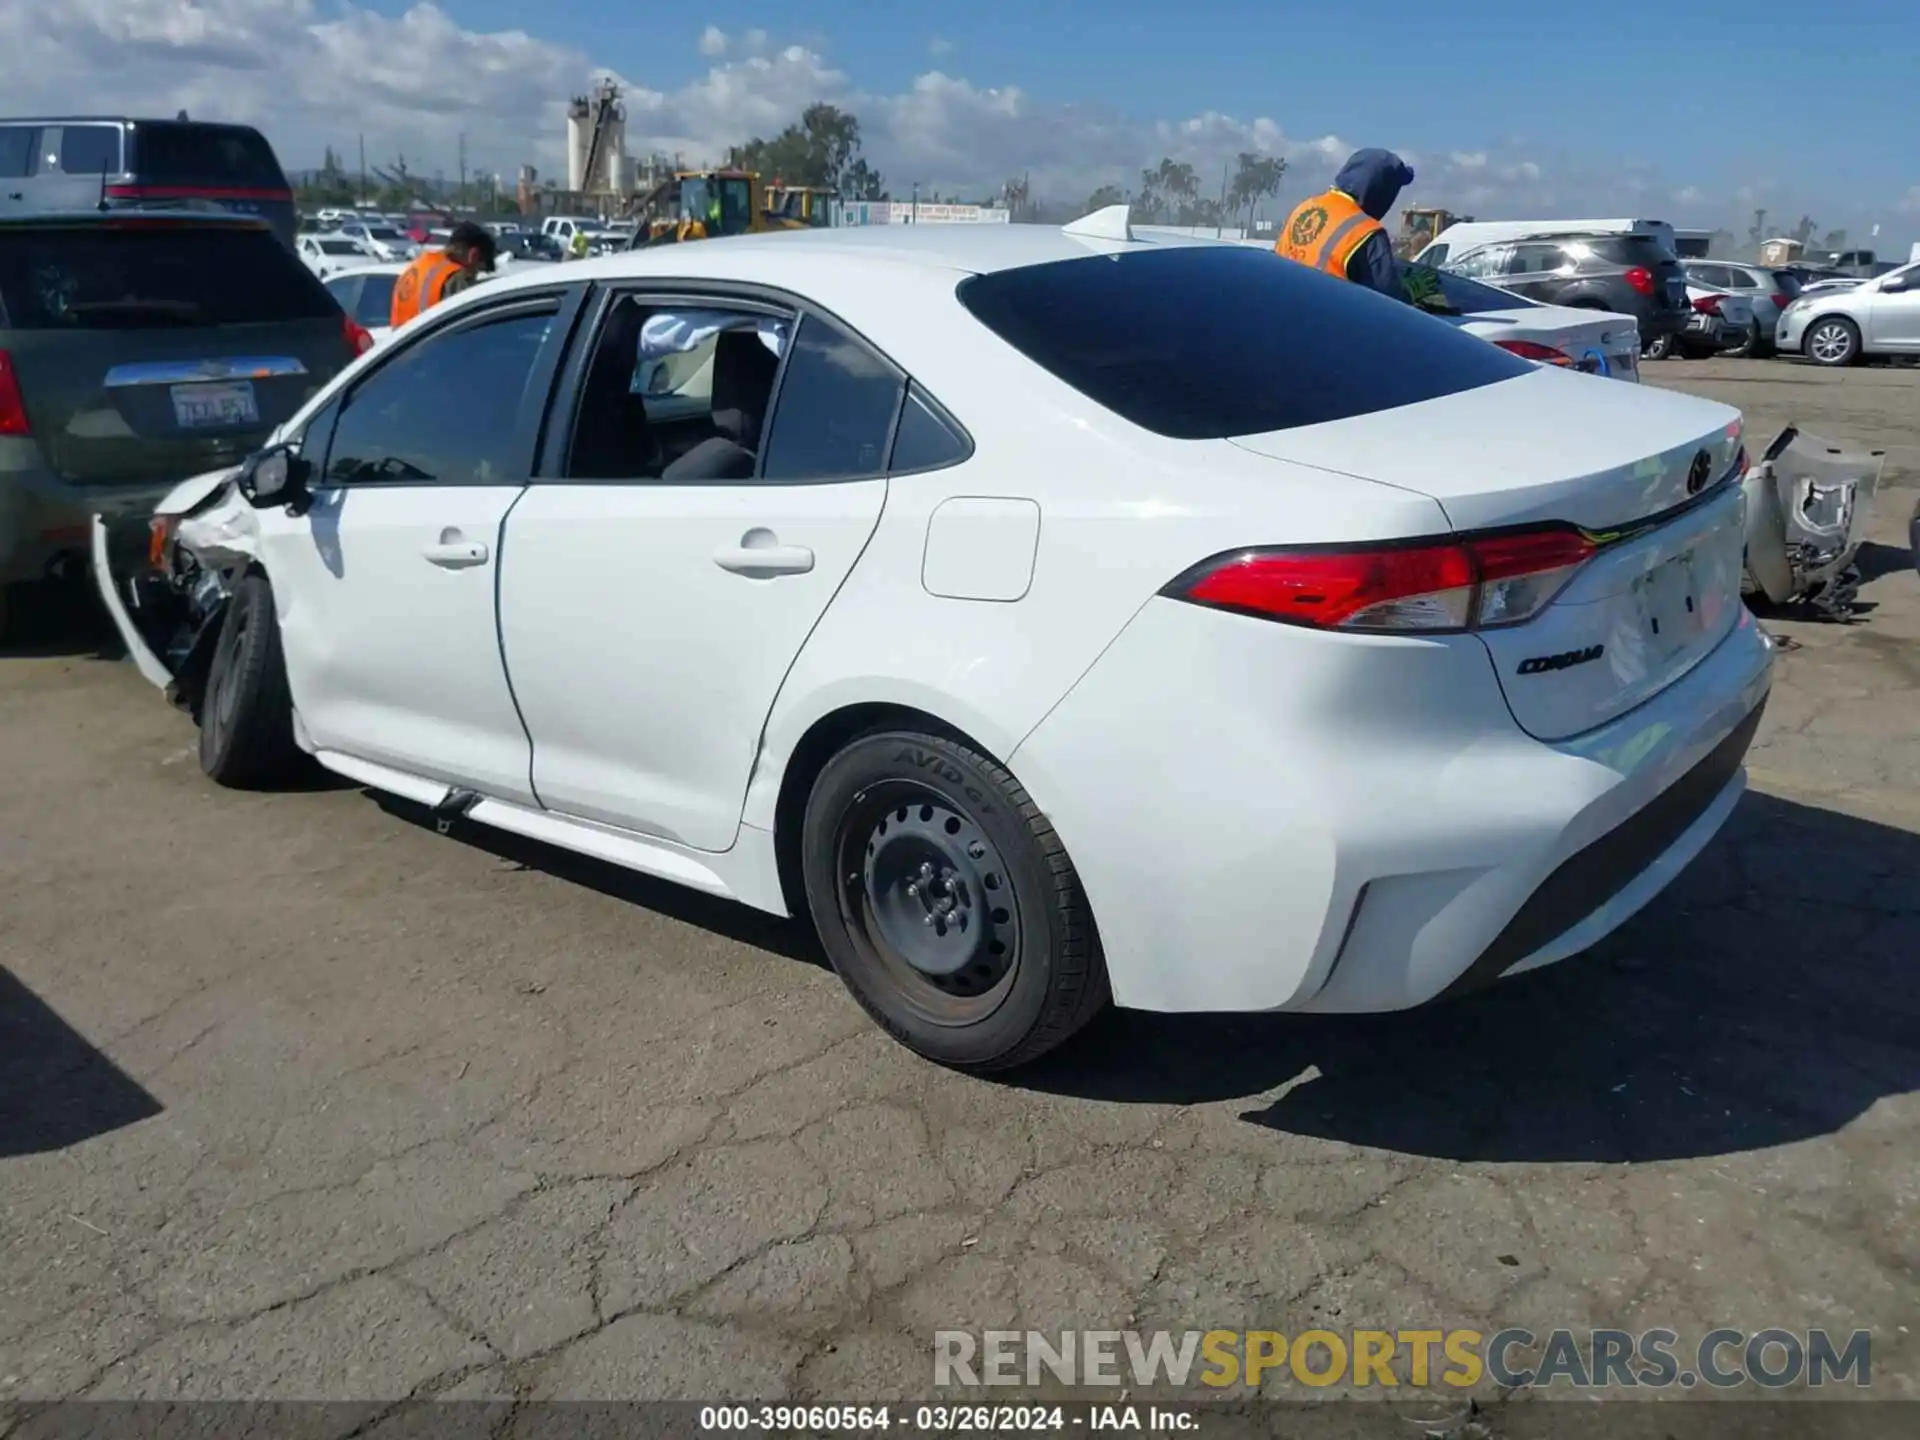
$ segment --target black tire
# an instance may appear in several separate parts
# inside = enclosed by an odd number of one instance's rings
[[[1648,341],[1643,349],[1643,358],[1656,361],[1663,361],[1674,357],[1677,349],[1675,338],[1672,334],[1661,334]]]
[[[1758,321],[1750,322],[1743,339],[1738,345],[1724,349],[1719,353],[1728,358],[1761,358],[1765,344]]]
[[[1861,358],[1861,336],[1858,328],[1852,321],[1840,316],[1825,316],[1812,323],[1803,335],[1801,352],[1811,363],[1828,368],[1840,368],[1856,364]]]
[[[945,1065],[978,1072],[1005,1071],[1029,1063],[1068,1039],[1101,1012],[1110,996],[1093,917],[1063,844],[1043,814],[1007,769],[956,741],[909,731],[883,731],[856,738],[827,763],[813,784],[802,825],[802,868],[808,904],[828,957],[850,992],[879,1025],[918,1054]]]
[[[292,707],[271,585],[264,575],[244,576],[230,599],[212,660],[200,713],[199,757],[203,771],[220,785],[238,789],[269,789],[299,774],[306,759],[294,740]]]

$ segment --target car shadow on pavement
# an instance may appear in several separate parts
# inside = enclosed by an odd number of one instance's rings
[[[1868,541],[1862,543],[1856,555],[1856,563],[1860,569],[1863,584],[1894,574],[1913,570],[1916,558],[1909,548]]]
[[[701,893],[568,850],[479,824],[455,823],[448,836],[522,870],[536,871],[785,958],[825,968],[828,962],[809,926],[780,918],[727,899]],[[432,827],[436,821],[425,806],[386,794],[367,790],[368,796],[389,814],[413,824]]]
[[[1920,1089],[1920,989],[1912,981],[1920,947],[1920,835],[1750,792],[1710,849],[1652,906],[1593,952],[1454,1001],[1389,1016],[1168,1017],[1116,1011],[1051,1060],[1009,1079],[1016,1086],[1110,1101],[1183,1104],[1248,1100],[1243,1120],[1279,1131],[1458,1161],[1619,1163],[1698,1157],[1784,1144],[1836,1132],[1882,1099]]]
[[[40,581],[9,586],[0,607],[0,658],[78,656],[117,661],[125,658],[126,650],[89,580]]]
[[[84,1038],[5,967],[0,967],[0,1159],[57,1151],[160,1114],[163,1107],[150,1093]]]

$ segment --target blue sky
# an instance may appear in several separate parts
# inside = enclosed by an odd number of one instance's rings
[[[628,88],[630,144],[712,159],[732,141],[777,130],[812,99],[828,99],[860,115],[872,158],[890,179],[982,194],[1025,171],[1037,193],[1073,200],[1171,154],[1212,175],[1241,148],[1285,154],[1291,167],[1281,200],[1324,182],[1345,147],[1379,143],[1413,151],[1420,177],[1407,198],[1491,215],[1639,214],[1745,231],[1756,204],[1769,209],[1768,229],[1790,227],[1803,211],[1861,243],[1878,220],[1886,253],[1920,235],[1920,17],[1911,0],[1702,0],[1532,5],[1395,1],[1309,6],[1203,0],[975,0],[939,7],[842,0],[679,7],[624,0],[65,0],[57,6],[0,5],[0,78],[15,108],[66,108],[82,87],[104,108],[191,112],[260,123],[290,165],[316,164],[325,146],[350,154],[363,134],[376,157],[404,151],[418,170],[454,169],[462,136],[471,166],[510,175],[524,162],[551,174],[562,161],[564,99],[613,71]]]
[[[541,35],[577,46],[653,88],[671,89],[700,75],[699,32],[710,23],[731,34],[761,27],[779,42],[811,43],[864,89],[897,92],[930,67],[991,86],[1018,86],[1037,102],[1118,108],[1140,118],[1179,118],[1214,110],[1245,119],[1270,115],[1290,135],[1334,134],[1362,143],[1401,143],[1433,151],[1530,150],[1588,168],[1650,164],[1672,185],[1724,192],[1768,182],[1803,205],[1886,207],[1920,182],[1920,8],[1894,0],[1783,4],[1776,0],[1540,5],[1469,3],[1446,7],[1406,0],[1311,6],[1208,0],[978,0],[942,8],[847,0],[814,0],[808,4],[720,4],[680,20],[659,7],[598,0],[466,0],[457,7],[462,22],[486,29],[526,25],[534,15]]]

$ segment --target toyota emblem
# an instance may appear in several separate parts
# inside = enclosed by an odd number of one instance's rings
[[[1711,459],[1709,453],[1704,449],[1697,452],[1690,465],[1687,475],[1686,487],[1688,495],[1697,495],[1706,487],[1711,468]]]

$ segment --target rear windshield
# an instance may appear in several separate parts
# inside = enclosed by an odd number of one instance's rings
[[[0,320],[14,330],[176,328],[325,319],[338,311],[317,278],[267,230],[146,223],[87,226],[0,227]]]
[[[363,247],[353,240],[320,240],[318,244],[323,253],[339,255],[355,255],[363,253]]]
[[[970,277],[957,288],[960,301],[989,329],[1065,383],[1136,425],[1169,438],[1198,439],[1260,434],[1389,410],[1532,373],[1534,366],[1404,304],[1250,247],[1209,245],[1064,260]]]
[[[1466,315],[1491,311],[1508,311],[1530,307],[1535,303],[1510,291],[1496,288],[1448,271],[1430,271],[1437,282],[1443,304],[1437,308],[1443,313]],[[1432,270],[1429,265],[1412,266],[1403,263],[1400,267],[1403,274],[1409,269]]]
[[[259,132],[249,127],[175,122],[142,123],[135,128],[135,154],[132,168],[144,184],[285,190],[288,185],[270,146]]]
[[[1648,236],[1598,236],[1585,238],[1581,242],[1605,263],[1624,266],[1652,268],[1676,262],[1676,257],[1655,238]]]

